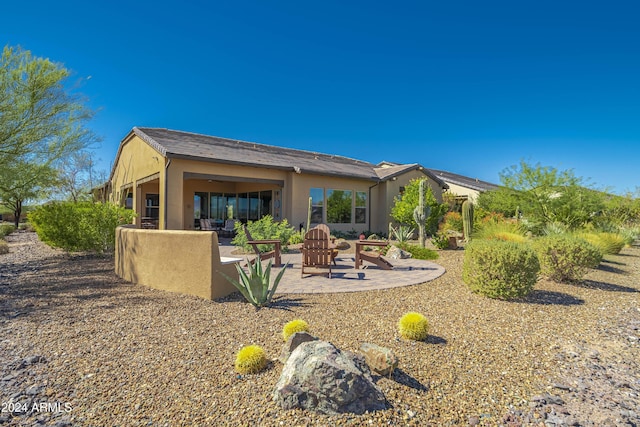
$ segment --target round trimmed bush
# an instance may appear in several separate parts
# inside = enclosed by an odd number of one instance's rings
[[[296,319],[291,321],[284,325],[282,332],[283,338],[285,342],[289,339],[289,337],[295,333],[300,332],[306,332],[309,330],[309,326],[306,321],[300,319]]]
[[[475,240],[466,245],[463,264],[463,280],[471,291],[487,297],[506,300],[523,297],[530,293],[536,283],[540,266],[536,254],[528,244],[496,240]]]
[[[428,335],[428,322],[425,316],[419,313],[413,312],[409,312],[401,317],[398,323],[399,334],[404,338],[419,341],[426,339]]]
[[[533,246],[538,256],[541,268],[541,274],[556,282],[573,281],[580,281],[589,268],[596,268],[602,260],[602,253],[598,248],[584,239],[569,235],[551,235],[538,238],[534,242]]]
[[[7,242],[0,238],[0,254],[5,254],[9,252],[9,248]]]
[[[241,374],[254,373],[258,372],[266,367],[267,361],[265,353],[263,349],[256,345],[248,345],[250,346],[243,347],[237,354],[235,362],[235,368],[237,372]]]

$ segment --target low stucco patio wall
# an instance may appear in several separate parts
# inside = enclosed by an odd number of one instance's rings
[[[141,229],[129,225],[116,228],[115,272],[118,276],[130,282],[158,289],[192,295],[208,299],[213,299],[225,296],[237,290],[221,273],[237,279],[238,274],[234,264],[221,264],[217,233],[206,231],[163,230]]]

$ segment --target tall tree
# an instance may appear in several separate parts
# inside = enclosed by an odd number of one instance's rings
[[[53,185],[59,182],[55,178],[55,170],[60,166],[61,160],[88,147],[98,139],[85,125],[93,114],[84,104],[84,99],[75,92],[77,88],[68,83],[71,73],[62,65],[43,58],[33,57],[30,51],[5,46],[0,57],[0,167],[3,182],[0,188],[0,200],[5,205],[13,206],[12,210],[18,211],[24,201],[40,196]]]
[[[515,165],[505,169],[499,174],[503,187],[494,191],[491,198],[485,198],[485,203],[489,199],[506,209],[511,209],[515,206],[520,210],[525,218],[531,222],[534,229],[544,227],[547,223],[558,222],[563,223],[571,229],[578,228],[591,220],[603,207],[603,199],[602,194],[594,190],[580,177],[576,177],[572,170],[561,171],[553,167],[537,164],[531,165],[522,160],[519,165]],[[482,206],[486,209],[491,206]]]
[[[0,59],[0,168],[21,157],[34,158],[39,160],[54,161],[72,152],[83,148],[95,140],[94,134],[83,126],[94,115],[83,103],[81,96],[65,86],[71,74],[63,65],[52,62],[48,59],[33,57],[30,51],[5,46]]]
[[[38,164],[29,162],[15,161],[10,165],[0,168],[0,204],[13,212],[14,218],[14,226],[18,227],[24,204],[28,200],[33,200],[45,197],[49,193],[49,189],[57,183],[57,171],[49,165]]]

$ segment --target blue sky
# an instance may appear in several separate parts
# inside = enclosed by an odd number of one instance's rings
[[[89,125],[104,141],[96,152],[100,168],[108,170],[122,138],[135,126],[161,127],[347,156],[377,163],[383,160],[422,165],[499,183],[499,172],[523,160],[574,172],[599,187],[622,193],[640,186],[640,2],[634,1],[396,1],[392,2],[330,1],[317,2],[269,1],[91,1],[37,1],[3,3],[0,39],[4,45],[18,46],[70,68],[97,115]]]

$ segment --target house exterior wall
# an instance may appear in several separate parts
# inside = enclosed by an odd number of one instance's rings
[[[144,199],[144,195],[140,186],[144,185],[140,181],[155,174],[160,174],[156,184],[160,195],[160,203],[162,204],[164,195],[161,189],[164,185],[164,176],[163,172],[165,160],[160,153],[136,136],[133,136],[123,143],[115,165],[112,177],[111,184],[112,191],[109,197],[109,201],[120,205],[124,205],[124,199],[129,188],[133,195],[133,206],[138,214],[134,221],[139,226]],[[163,213],[161,208],[160,213],[160,224],[163,223]]]
[[[470,188],[447,182],[449,188],[449,192],[458,196],[466,196],[470,201],[475,202],[480,193],[479,191],[471,189]]]
[[[376,183],[372,181],[308,174],[303,173],[299,174],[293,174],[291,181],[291,190],[289,198],[290,212],[289,221],[294,227],[298,228],[300,224],[306,225],[308,213],[308,202],[311,188],[323,188],[326,201],[326,191],[330,189],[339,190],[352,190],[352,197],[356,192],[366,192],[369,199],[369,187]],[[347,231],[354,229],[357,231],[364,231],[369,229],[369,206],[367,210],[366,223],[355,223],[354,207],[352,203],[352,217],[350,223],[334,224],[328,224],[332,230]],[[324,215],[326,219],[326,205]]]
[[[122,144],[112,176],[110,202],[123,203],[122,197],[130,188],[133,194],[133,206],[137,213],[135,224],[139,227],[145,212],[145,195],[151,193],[159,195],[159,228],[170,230],[191,230],[195,228],[194,213],[194,192],[238,193],[271,190],[280,194],[281,218],[286,218],[296,229],[307,221],[308,200],[311,188],[322,188],[325,192],[330,189],[348,190],[367,194],[368,204],[364,223],[355,223],[355,199],[352,204],[351,223],[329,224],[330,228],[344,232],[354,230],[358,232],[369,230],[375,232],[387,232],[395,196],[400,195],[400,186],[407,186],[412,179],[427,178],[437,200],[442,202],[442,190],[439,185],[420,170],[412,170],[398,176],[393,180],[378,182],[372,180],[338,177],[305,173],[296,173],[292,170],[273,169],[202,161],[190,159],[166,158],[136,135],[132,134]],[[326,205],[323,216],[326,222]]]

